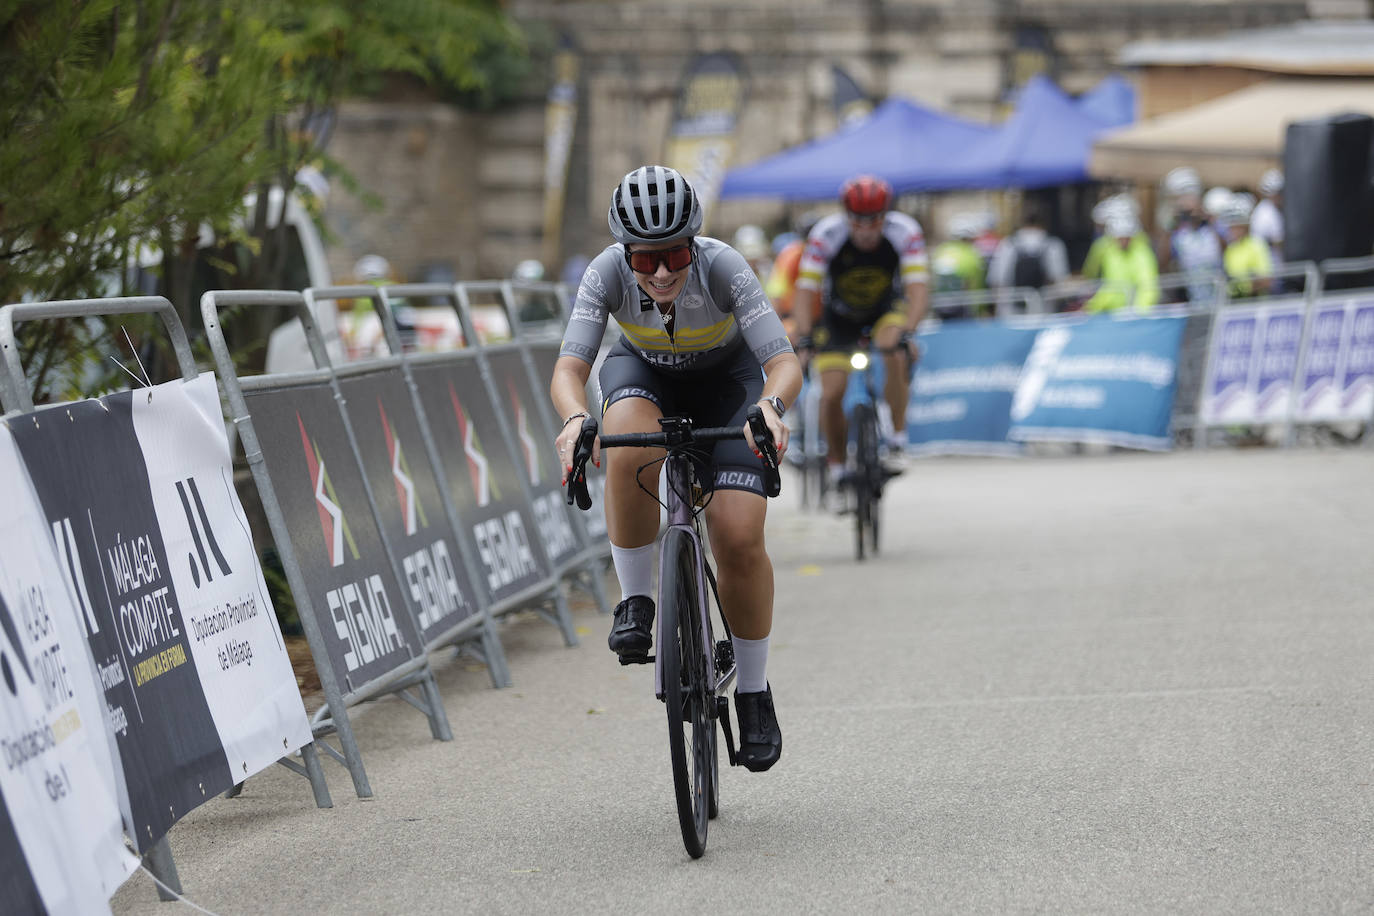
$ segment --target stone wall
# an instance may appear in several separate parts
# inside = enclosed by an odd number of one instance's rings
[[[1083,91],[1114,70],[1115,54],[1128,41],[1212,34],[1306,18],[1307,4],[1290,0],[1212,2],[1061,0],[757,0],[686,2],[681,0],[512,0],[506,7],[516,19],[569,35],[582,53],[578,133],[570,168],[561,252],[593,254],[606,244],[605,208],[610,190],[627,169],[662,158],[680,81],[696,54],[726,50],[741,55],[749,90],[739,123],[734,163],[750,162],[835,129],[829,68],[838,63],[873,95],[900,95],[977,120],[994,121],[1005,112],[1008,92],[1032,72],[1047,70],[1069,91]],[[344,108],[330,149],[383,203],[381,211],[367,211],[353,194],[334,194],[327,211],[336,280],[350,280],[353,260],[371,250],[390,258],[400,279],[422,279],[443,268],[463,280],[503,276],[521,259],[541,256],[544,101],[532,99],[498,114],[470,115],[437,105],[351,104]],[[744,221],[784,226],[791,212],[777,201],[722,202],[711,215],[711,232],[727,238]]]

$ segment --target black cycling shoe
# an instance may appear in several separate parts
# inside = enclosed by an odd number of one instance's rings
[[[749,771],[760,772],[770,769],[777,761],[781,754],[782,739],[774,708],[771,685],[761,692],[751,693],[735,693],[735,700],[740,736],[738,759]]]
[[[614,623],[608,639],[608,644],[611,650],[622,656],[644,656],[652,646],[652,628],[655,615],[655,606],[652,598],[637,595],[626,599],[617,605],[614,611]]]

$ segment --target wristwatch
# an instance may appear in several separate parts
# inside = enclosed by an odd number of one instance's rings
[[[779,419],[784,415],[786,408],[784,403],[780,397],[775,396],[762,398],[761,401],[769,403],[774,410]]]

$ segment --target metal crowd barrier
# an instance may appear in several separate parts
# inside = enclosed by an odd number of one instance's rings
[[[348,769],[359,798],[373,795],[347,711],[350,706],[394,692],[428,717],[432,736],[449,741],[453,736],[426,655],[413,602],[400,584],[404,579],[397,554],[378,521],[380,517],[341,390],[311,313],[301,293],[270,291],[210,291],[201,298],[202,317],[234,424],[238,429],[320,678],[327,703],[311,721],[319,746]],[[238,307],[292,307],[301,320],[317,370],[239,378],[220,323],[220,309]],[[331,732],[338,735],[340,751],[322,739]],[[411,687],[421,688],[421,700],[408,693]]]

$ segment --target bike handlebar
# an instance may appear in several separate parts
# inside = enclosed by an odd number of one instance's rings
[[[654,433],[629,433],[601,437],[601,447],[656,447],[672,449],[696,442],[719,442],[741,438],[740,427],[691,428],[688,424],[678,428]],[[572,468],[568,475],[566,502],[587,511],[591,505],[591,498],[586,485],[585,468],[592,455],[598,429],[597,421],[588,416],[583,422],[573,449]],[[763,456],[764,489],[767,496],[778,496],[781,488],[776,449],[759,405],[752,405],[746,413],[754,446]]]

